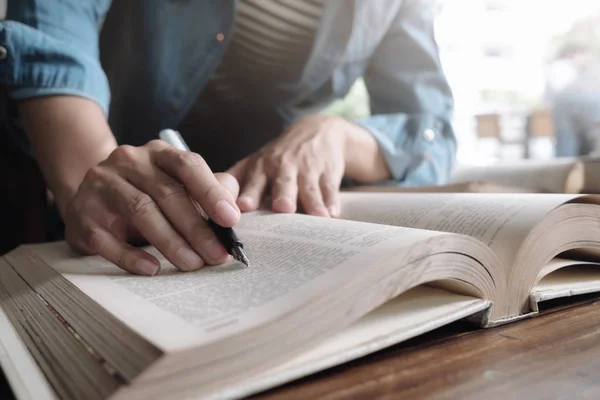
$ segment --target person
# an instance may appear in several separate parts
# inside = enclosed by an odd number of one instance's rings
[[[257,209],[267,197],[274,212],[302,211],[317,216],[334,217],[340,214],[339,192],[340,184],[420,185],[447,182],[457,147],[451,124],[453,97],[441,67],[433,31],[433,10],[428,0],[312,0],[308,1],[202,0],[148,2],[143,0],[37,1],[9,1],[6,21],[0,22],[0,79],[5,88],[5,130],[21,148],[36,157],[65,226],[65,237],[72,247],[86,254],[98,254],[131,273],[154,275],[160,267],[157,259],[134,245],[147,241],[180,270],[187,271],[223,262],[227,255],[199,213],[192,199],[218,224],[228,227],[238,223],[241,213]],[[362,76],[369,92],[372,116],[356,122],[319,114],[328,104],[344,96],[355,81]],[[161,128],[178,128],[194,152],[183,153],[154,138]]]
[[[571,84],[576,81],[582,69],[585,65],[589,56],[587,48],[581,44],[569,42],[562,46],[559,50],[555,58],[548,67],[546,73],[546,86],[544,99],[548,106],[553,107],[556,97]]]
[[[555,96],[553,112],[553,119],[555,130],[555,153],[557,157],[572,157],[587,156],[597,151],[597,144],[600,126],[600,59],[591,57],[576,79]]]

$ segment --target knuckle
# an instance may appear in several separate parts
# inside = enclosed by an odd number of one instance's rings
[[[283,152],[274,156],[273,159],[277,167],[280,167],[293,164],[296,160],[296,158],[294,154],[290,152]]]
[[[183,187],[179,183],[172,181],[174,182],[167,182],[159,183],[156,187],[157,197],[161,199],[168,199],[174,197],[186,197],[187,193]]]
[[[186,168],[192,166],[196,166],[205,163],[203,157],[196,153],[191,152],[187,152],[170,149],[172,153],[173,159],[177,167]]]
[[[337,192],[339,186],[332,182],[325,182],[323,185],[323,189],[326,191],[331,192]]]
[[[150,214],[156,211],[156,206],[154,202],[151,197],[144,193],[141,193],[131,198],[127,206],[127,210],[131,216],[136,217],[142,217],[146,215]]]
[[[112,152],[111,156],[117,163],[130,164],[134,164],[137,162],[138,156],[136,148],[132,146],[128,145],[123,145],[118,147]]]
[[[309,169],[316,169],[319,164],[320,164],[318,159],[314,156],[312,152],[306,151],[301,154],[299,162],[304,168]]]
[[[308,193],[312,194],[316,193],[318,189],[316,185],[311,183],[303,185],[303,190]]]
[[[293,179],[292,175],[288,174],[282,174],[284,175],[279,175],[275,180],[275,184],[279,185],[283,185],[290,184],[293,180]]]
[[[78,218],[83,214],[84,214],[84,210],[86,202],[81,200],[79,195],[75,197],[75,198],[68,206],[66,214],[66,218],[68,219],[73,218],[77,219]]]
[[[95,165],[88,170],[84,178],[84,181],[91,182],[107,182],[109,173],[102,167],[98,165]]]
[[[214,186],[209,187],[205,190],[204,195],[205,199],[211,200],[215,200],[223,198],[223,189],[219,186],[216,185]]]
[[[161,140],[157,139],[155,139],[150,141],[144,146],[152,150],[164,148],[165,146],[165,142]]]
[[[91,250],[96,253],[100,251],[102,247],[102,232],[100,228],[96,226],[85,225],[81,227],[80,236],[84,244]]]
[[[253,157],[249,159],[248,160],[248,161],[242,164],[236,164],[236,166],[243,175],[247,175],[252,173],[257,170],[261,170],[265,164],[265,162],[263,158],[259,157]]]
[[[204,220],[199,219],[194,222],[189,231],[191,237],[193,237],[195,242],[202,244],[213,238],[214,235]]]
[[[119,253],[117,261],[117,265],[122,268],[125,268],[127,259],[127,256],[129,252],[130,251],[124,250]]]

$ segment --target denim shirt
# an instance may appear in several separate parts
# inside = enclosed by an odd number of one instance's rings
[[[76,95],[95,101],[107,115],[111,128],[120,143],[140,144],[152,139],[160,129],[177,126],[191,107],[217,65],[231,36],[236,0],[18,0],[9,2],[6,20],[0,22],[0,83],[5,88],[1,104],[6,130],[24,146],[28,146],[16,114],[15,101],[49,95]],[[344,96],[358,77],[363,77],[369,93],[372,116],[355,122],[368,130],[376,139],[392,174],[392,180],[381,183],[408,185],[447,183],[455,157],[456,143],[452,126],[453,98],[441,66],[433,31],[433,10],[429,0],[327,0],[313,50],[299,81],[281,88],[289,93],[286,100],[272,107],[289,123],[308,113],[318,112],[331,102]]]

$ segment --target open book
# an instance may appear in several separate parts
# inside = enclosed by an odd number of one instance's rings
[[[451,178],[451,184],[462,184],[472,181],[484,181],[490,184],[503,185],[511,187],[527,189],[533,192],[544,193],[571,193],[576,194],[585,192],[587,176],[586,171],[586,164],[582,159],[574,158],[556,158],[549,160],[527,160],[505,161],[496,164],[483,166],[471,165],[460,165],[455,168]]]
[[[539,301],[600,290],[600,268],[592,261],[600,259],[600,198],[593,196],[522,194],[445,194],[342,193],[342,219],[335,220],[301,215],[278,215],[263,211],[244,215],[238,229],[252,264],[247,268],[234,262],[189,273],[179,273],[161,257],[162,271],[155,277],[132,276],[97,257],[77,257],[64,243],[24,246],[0,259],[0,362],[19,399],[123,399],[240,398],[390,346],[453,321],[467,317],[486,328],[534,315]]]

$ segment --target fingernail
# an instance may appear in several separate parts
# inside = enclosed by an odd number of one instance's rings
[[[323,207],[318,207],[313,209],[312,214],[318,216],[323,216],[325,217],[329,216],[329,213],[327,209]]]
[[[196,270],[204,266],[204,262],[198,255],[188,248],[183,247],[178,250],[177,254],[178,258],[182,261],[187,270],[190,271]]]
[[[339,210],[337,206],[333,205],[332,205],[328,207],[329,212],[332,217],[338,217],[339,215]]]
[[[245,207],[252,208],[256,207],[255,206],[253,198],[249,197],[251,196],[243,195],[245,196],[240,196],[238,199],[238,203],[246,205],[245,206]]]
[[[205,244],[205,248],[210,258],[214,261],[221,261],[228,254],[222,244],[215,238],[213,238],[208,240]]]
[[[142,274],[147,275],[153,276],[157,274],[160,268],[160,266],[151,261],[141,258],[136,261],[135,266],[136,271],[137,271]]]
[[[230,203],[224,200],[222,200],[217,203],[216,207],[216,211],[223,222],[229,225],[233,225],[238,221],[239,214]]]
[[[273,201],[273,205],[272,206],[273,210],[277,212],[288,213],[293,213],[296,211],[295,207],[293,203],[289,198],[283,197],[279,197]]]

